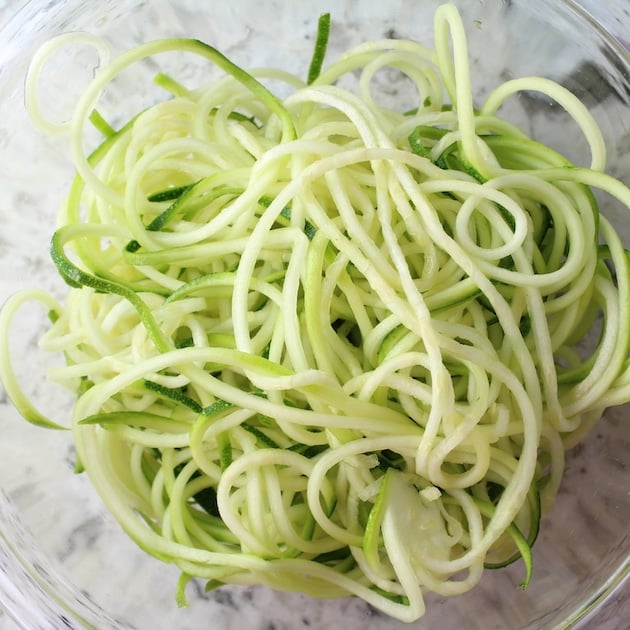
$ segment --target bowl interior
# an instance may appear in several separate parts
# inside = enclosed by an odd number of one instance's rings
[[[24,286],[36,286],[62,296],[64,291],[47,253],[56,213],[73,173],[65,138],[44,138],[33,127],[23,109],[23,78],[33,51],[51,35],[68,30],[87,30],[106,37],[115,53],[152,38],[177,35],[199,38],[212,44],[242,66],[273,66],[303,75],[308,65],[318,15],[329,10],[332,16],[329,56],[361,41],[383,37],[409,37],[431,44],[434,1],[359,2],[353,0],[284,4],[269,0],[237,0],[209,5],[192,0],[112,1],[93,3],[70,0],[41,7],[28,2],[0,33],[0,147],[4,158],[0,189],[0,256],[3,267],[0,301]],[[212,618],[212,627],[295,628],[336,626],[341,618],[348,627],[392,628],[400,626],[356,599],[321,601],[257,587],[226,587],[208,594],[196,583],[190,590],[190,607],[177,609],[173,593],[178,571],[147,557],[121,532],[83,476],[74,475],[70,435],[26,426],[4,396],[0,401],[0,480],[21,521],[13,527],[9,511],[0,515],[8,561],[25,582],[23,589],[9,591],[16,573],[3,585],[0,602],[28,628],[27,615],[64,615],[79,628],[81,622],[99,627],[206,627]],[[427,596],[427,615],[411,628],[541,628],[576,621],[627,572],[630,547],[628,490],[630,449],[626,407],[610,410],[581,445],[570,453],[560,497],[546,520],[534,551],[535,575],[527,590],[518,589],[523,569],[520,563],[502,571],[486,573],[480,585],[467,595],[449,599]],[[580,96],[600,123],[609,149],[609,172],[629,183],[630,137],[629,83],[630,59],[620,46],[570,2],[548,3],[540,0],[457,2],[467,25],[476,98],[506,78],[540,74],[557,80]],[[25,388],[53,418],[65,420],[72,397],[44,383],[45,369],[52,361],[37,350],[37,337],[45,325],[45,312],[27,309],[16,324],[12,350]],[[510,99],[502,113],[579,164],[588,163],[588,152],[563,111],[533,93]],[[62,119],[94,61],[79,50],[76,55],[62,56],[44,89]],[[130,113],[155,100],[157,94],[144,86],[159,67],[147,62],[123,79],[108,97],[110,103],[125,102]],[[175,55],[159,65],[193,85],[217,72]],[[616,223],[630,246],[628,210],[602,197],[602,210]],[[382,88],[390,99],[405,98],[404,91],[386,76]],[[44,591],[26,586],[33,578]],[[30,605],[39,596],[40,607]]]

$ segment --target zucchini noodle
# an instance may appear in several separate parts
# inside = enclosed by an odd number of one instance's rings
[[[629,402],[629,260],[618,235],[598,210],[594,188],[630,206],[630,190],[604,173],[606,154],[600,130],[588,111],[570,92],[546,79],[529,76],[499,85],[475,109],[464,26],[454,6],[442,5],[435,14],[435,52],[407,39],[366,42],[324,65],[330,17],[320,19],[316,50],[305,80],[271,68],[247,72],[206,44],[182,38],[146,43],[107,62],[107,44],[87,34],[67,35],[43,45],[27,78],[27,106],[35,122],[47,133],[67,132],[77,172],[52,240],[51,256],[70,289],[63,305],[36,289],[13,296],[0,313],[3,349],[0,374],[9,395],[28,421],[59,429],[23,395],[7,352],[11,321],[26,301],[42,302],[52,320],[40,343],[44,349],[65,355],[66,365],[51,369],[48,377],[78,392],[70,424],[79,463],[116,519],[143,550],[182,569],[176,600],[185,605],[185,584],[194,577],[206,580],[209,589],[225,584],[261,584],[322,597],[357,596],[395,618],[412,622],[424,613],[424,590],[451,596],[473,588],[485,570],[523,559],[527,586],[541,516],[551,507],[562,479],[565,451],[583,438],[608,405]],[[130,65],[174,51],[196,55],[219,66],[226,73],[214,83],[189,89],[161,72],[155,81],[171,94],[115,130],[98,108],[103,92]],[[569,112],[591,149],[591,167],[581,169],[497,115],[503,100],[521,90],[543,92]],[[47,59],[63,45],[94,44],[102,63],[67,124],[47,121],[36,89]],[[383,67],[395,70],[415,85],[418,108],[403,113],[377,105],[374,77]],[[285,82],[291,94],[280,100],[263,84],[268,77]],[[350,72],[359,74],[356,94],[340,87],[336,81]],[[86,148],[91,125],[103,134],[102,143],[90,154]]]

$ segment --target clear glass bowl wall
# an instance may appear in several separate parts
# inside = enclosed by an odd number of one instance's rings
[[[70,436],[27,426],[4,398],[0,401],[0,480],[5,497],[0,515],[0,602],[5,609],[0,624],[27,628],[72,627],[194,628],[203,627],[301,628],[347,627],[394,628],[399,624],[376,614],[358,600],[315,601],[300,595],[273,592],[264,588],[226,588],[208,594],[192,589],[190,608],[176,609],[173,594],[177,571],[146,556],[120,531],[82,476],[73,475]],[[64,290],[48,259],[48,244],[57,209],[73,173],[64,139],[42,137],[31,125],[23,109],[23,77],[34,49],[52,35],[69,30],[87,30],[106,37],[116,53],[154,37],[181,35],[207,40],[243,66],[269,65],[304,74],[319,13],[332,12],[331,55],[357,42],[386,35],[406,36],[430,43],[435,0],[378,2],[352,0],[287,4],[271,0],[233,0],[229,2],[108,0],[98,3],[69,0],[65,2],[22,2],[4,8],[5,25],[0,34],[0,218],[1,300],[26,285],[48,289],[61,296]],[[613,629],[628,606],[627,584],[630,532],[628,408],[613,409],[569,458],[567,473],[557,505],[546,519],[535,549],[535,575],[527,591],[518,590],[521,566],[486,574],[478,588],[454,600],[428,596],[426,617],[413,628],[541,628],[609,622]],[[623,19],[630,20],[618,3],[591,3],[586,5],[599,20],[606,19],[605,29],[572,2],[516,1],[462,2],[458,2],[468,26],[475,89],[478,95],[505,78],[528,74],[548,75],[574,90],[589,106],[602,127],[609,149],[609,171],[630,184],[629,58],[615,33],[622,33]],[[36,350],[36,339],[45,322],[43,312],[22,317],[15,328],[14,350],[26,388],[54,418],[65,419],[71,402],[67,395],[43,384],[45,360]],[[531,94],[511,100],[504,114],[579,163],[587,162],[586,150],[561,111]],[[76,97],[90,60],[62,56],[44,86],[46,101],[61,117]],[[130,93],[138,84],[120,84],[120,99],[131,112],[155,98],[152,92]],[[630,246],[627,210],[602,199],[603,210],[621,227]],[[168,69],[191,80],[209,71],[177,57]],[[143,70],[148,78],[157,68],[147,63]]]

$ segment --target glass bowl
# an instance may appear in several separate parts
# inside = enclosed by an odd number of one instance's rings
[[[43,430],[25,423],[4,395],[0,401],[1,438],[0,443],[0,602],[2,627],[45,628],[319,628],[334,627],[382,629],[404,627],[356,598],[320,599],[258,587],[227,586],[208,593],[196,582],[188,591],[190,606],[178,609],[173,595],[178,571],[145,555],[119,528],[83,475],[73,474],[73,449],[67,433]],[[240,0],[206,3],[195,0],[104,0],[98,3],[75,0],[44,2],[0,3],[4,25],[0,34],[0,143],[3,159],[0,190],[0,301],[25,286],[36,286],[62,297],[65,290],[50,261],[48,249],[57,209],[66,193],[73,171],[65,138],[42,136],[29,121],[24,108],[23,82],[27,67],[37,47],[56,33],[81,30],[104,36],[116,53],[148,40],[168,36],[187,36],[207,41],[244,67],[267,65],[303,75],[309,62],[318,15],[330,10],[332,17],[329,56],[367,39],[407,36],[427,44],[432,43],[432,16],[439,2],[344,0],[283,3],[273,0]],[[627,407],[611,409],[567,459],[567,470],[557,502],[546,518],[534,550],[534,577],[526,591],[518,588],[523,568],[515,565],[499,571],[486,571],[479,585],[466,595],[446,599],[428,594],[426,616],[407,627],[503,629],[588,627],[623,628],[630,617],[628,575],[630,551],[630,436]],[[458,1],[467,28],[475,94],[478,98],[505,78],[539,74],[559,81],[582,98],[601,126],[609,152],[609,172],[630,185],[630,57],[623,44],[624,23],[630,25],[624,3],[529,0]],[[45,326],[45,313],[26,308],[14,327],[12,350],[24,388],[54,420],[65,421],[72,397],[45,382],[44,373],[50,362],[37,348],[37,340]],[[532,93],[508,101],[503,114],[581,165],[589,156],[560,109]],[[95,61],[84,51],[73,56],[59,56],[42,87],[44,104],[63,121]],[[127,101],[134,110],[155,100],[155,95],[133,76],[121,89],[135,95]],[[628,210],[602,198],[602,211],[615,222],[630,247]],[[168,70],[189,81],[205,78],[200,68],[176,59]],[[385,77],[384,93],[394,101],[405,96]],[[158,67],[148,62],[138,72],[153,75]]]

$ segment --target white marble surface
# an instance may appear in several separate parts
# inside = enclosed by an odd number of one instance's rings
[[[46,539],[46,552],[53,564],[62,564],[77,584],[97,582],[102,596],[101,602],[107,610],[117,610],[116,594],[120,592],[120,583],[128,583],[130,591],[134,584],[155,584],[156,576],[160,577],[161,587],[156,586],[149,595],[140,591],[135,594],[137,607],[150,607],[152,599],[170,598],[176,574],[168,568],[146,567],[141,561],[141,553],[121,534],[86,488],[84,479],[69,477],[70,455],[65,436],[51,435],[43,443],[37,430],[19,432],[22,440],[26,434],[31,441],[29,457],[35,462],[47,458],[52,458],[47,486],[48,495],[44,496],[36,484],[20,483],[5,476],[1,482],[14,488],[13,499],[20,509],[27,512],[30,527],[37,539]],[[321,604],[305,597],[272,593],[264,589],[248,589],[229,588],[208,596],[200,591],[191,593],[193,617],[211,619],[206,627],[226,629],[246,627],[263,630],[319,629],[330,628],[385,630],[405,627],[378,614],[356,600],[343,600]],[[583,627],[607,630],[626,630],[630,625],[630,586],[618,590],[597,613],[586,620]],[[623,32],[630,22],[627,12],[628,2],[602,2],[595,0],[583,0],[582,4],[594,15],[612,20],[612,29]],[[115,549],[118,556],[116,573],[96,577],[104,568],[90,553],[94,547]],[[25,252],[24,256],[30,277],[36,281],[48,282],[49,272],[38,259]],[[0,23],[16,11],[24,2],[20,0],[0,0]],[[163,627],[193,628],[184,622],[178,623],[177,610],[163,620]],[[579,478],[575,476],[568,486],[565,504],[578,494]],[[73,501],[80,501],[80,514],[89,514],[87,518],[77,520],[77,512],[70,512],[65,508]],[[0,615],[0,627],[9,630],[20,627],[5,615]],[[35,597],[36,591],[30,592],[20,585],[14,595]],[[21,283],[20,267],[16,267],[10,281],[17,285]],[[51,627],[40,625],[34,618],[23,625],[29,629]],[[477,628],[471,620],[449,628]],[[117,584],[110,594],[103,585],[109,580]],[[596,438],[585,450],[598,448]],[[58,533],[48,531],[51,523],[55,523]],[[18,585],[5,583],[0,588],[11,589]],[[0,556],[0,567],[11,560]],[[506,572],[506,581],[513,579],[514,572]],[[432,603],[439,609],[445,604],[438,600]],[[483,606],[494,605],[491,600],[483,600]],[[10,433],[4,433],[3,441],[10,440]],[[45,231],[40,236],[45,247]],[[46,518],[36,518],[39,510]],[[569,569],[563,579],[571,579]],[[627,480],[627,472],[620,478]],[[12,474],[3,469],[5,475]]]

